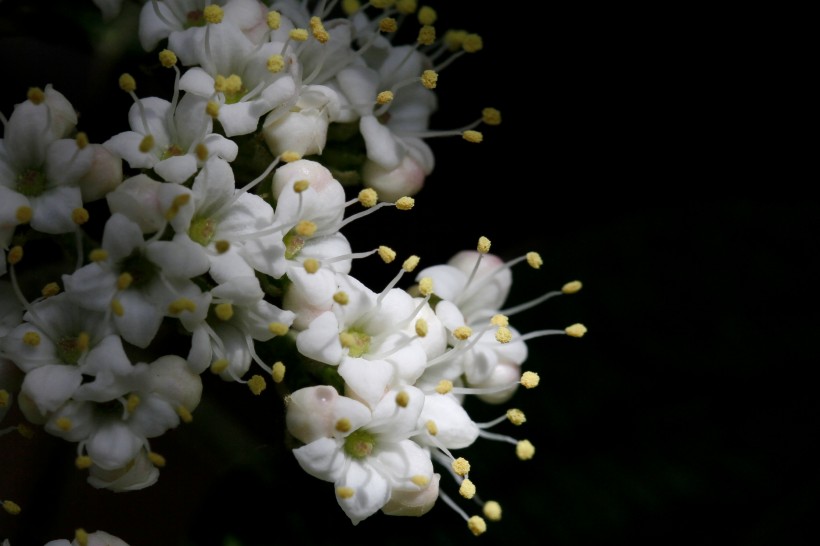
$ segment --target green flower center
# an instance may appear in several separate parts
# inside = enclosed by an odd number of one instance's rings
[[[303,248],[305,243],[305,239],[298,235],[290,231],[283,239],[285,246],[285,255],[286,259],[290,260],[295,258]]]
[[[71,365],[76,364],[82,354],[83,350],[78,342],[78,338],[76,337],[67,336],[60,339],[57,344],[56,349],[57,355],[64,364]]]
[[[216,223],[212,218],[204,217],[197,217],[192,220],[188,233],[191,239],[203,246],[207,246],[214,237],[216,229]]]
[[[21,194],[28,197],[35,197],[41,195],[45,189],[46,178],[43,172],[36,169],[29,168],[17,176],[17,191]]]
[[[140,250],[135,250],[132,254],[122,260],[119,268],[121,272],[130,274],[132,278],[130,286],[137,288],[144,286],[152,280],[158,272],[159,268],[142,254]]]
[[[161,155],[160,159],[165,160],[171,157],[180,156],[184,155],[185,152],[176,144],[173,144],[167,148]]]
[[[186,20],[184,24],[185,28],[199,27],[205,26],[206,22],[204,18],[204,14],[203,10],[191,10],[186,15]]]
[[[375,446],[375,437],[370,433],[362,429],[358,429],[346,437],[344,444],[344,450],[346,454],[356,459],[363,459],[371,454]]]
[[[369,335],[361,331],[354,329],[348,329],[338,335],[342,346],[348,348],[348,355],[354,357],[360,357],[369,351],[371,339]]]

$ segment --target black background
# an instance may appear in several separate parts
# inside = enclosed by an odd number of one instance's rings
[[[492,251],[507,259],[535,249],[545,258],[542,270],[516,269],[511,303],[522,302],[577,278],[585,283],[580,294],[551,301],[514,319],[522,332],[583,322],[590,330],[583,340],[555,337],[532,340],[526,368],[539,372],[542,385],[513,399],[529,418],[522,428],[504,431],[531,439],[537,450],[533,461],[517,461],[510,446],[482,440],[467,451],[480,497],[501,502],[505,517],[477,539],[443,502],[419,519],[375,515],[354,528],[336,505],[330,485],[305,475],[282,445],[282,412],[272,391],[254,398],[242,387],[204,377],[206,396],[193,421],[151,442],[169,461],[155,487],[122,494],[93,490],[73,465],[73,446],[40,432],[31,442],[5,435],[0,453],[0,498],[12,498],[25,508],[16,519],[0,512],[0,535],[21,546],[72,536],[74,528],[104,529],[135,545],[218,545],[229,534],[247,544],[503,544],[535,540],[556,546],[595,544],[808,544],[813,537],[820,479],[810,447],[817,431],[815,388],[807,373],[816,365],[817,309],[810,298],[817,275],[818,202],[802,189],[817,180],[795,168],[809,149],[780,126],[790,110],[763,85],[782,76],[763,32],[747,32],[734,14],[553,5],[532,12],[519,2],[505,10],[452,1],[438,7],[441,25],[481,32],[486,47],[443,71],[439,79],[440,108],[432,128],[456,128],[474,119],[485,105],[501,109],[503,125],[485,128],[485,141],[475,146],[455,137],[431,140],[438,163],[411,212],[384,211],[345,228],[355,250],[388,243],[401,255],[418,254],[425,265],[438,264],[484,235],[492,239]],[[94,51],[99,16],[93,5],[3,1],[0,5],[0,63],[4,75],[2,111],[7,117],[30,85],[54,84],[80,110],[80,127],[96,143],[125,128],[130,99],[116,89],[116,76],[141,66],[138,46],[124,38],[122,53]],[[377,291],[395,273],[369,261],[353,269]],[[167,96],[169,79],[156,84],[138,75],[139,94]],[[474,403],[470,413],[486,420],[505,410]],[[441,486],[456,494],[446,476]]]

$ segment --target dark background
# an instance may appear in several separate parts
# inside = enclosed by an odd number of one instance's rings
[[[814,538],[820,479],[811,445],[817,430],[815,385],[807,374],[816,365],[817,309],[810,298],[817,275],[818,202],[799,189],[817,181],[795,168],[809,148],[780,127],[789,109],[762,85],[781,76],[764,33],[747,31],[732,14],[559,7],[529,13],[519,2],[503,13],[460,0],[437,6],[442,26],[481,32],[486,49],[458,61],[439,77],[440,108],[432,128],[456,128],[474,119],[485,105],[500,108],[504,122],[485,130],[485,142],[474,146],[457,138],[431,140],[438,164],[410,213],[387,210],[345,228],[355,250],[388,243],[401,255],[418,254],[426,266],[440,262],[486,235],[494,252],[507,259],[535,249],[545,258],[542,270],[515,269],[511,303],[522,302],[577,278],[585,283],[580,294],[555,299],[516,317],[512,324],[523,332],[584,322],[590,330],[583,340],[555,337],[532,340],[526,367],[541,374],[541,385],[499,408],[469,403],[476,420],[493,418],[511,404],[523,409],[529,421],[508,433],[531,439],[537,450],[533,461],[518,462],[510,446],[482,440],[462,454],[471,460],[479,497],[500,501],[505,514],[484,536],[473,538],[457,515],[441,502],[424,518],[372,517],[353,528],[335,502],[330,485],[305,475],[282,445],[282,412],[273,391],[254,398],[242,387],[204,377],[206,394],[193,422],[151,442],[169,461],[156,485],[140,492],[116,494],[92,489],[72,466],[74,446],[40,432],[31,442],[4,435],[0,459],[0,498],[12,498],[25,508],[16,519],[0,512],[0,535],[21,546],[72,536],[74,527],[107,530],[133,545],[215,546],[231,535],[246,545],[299,544],[503,544],[535,540],[552,545],[679,544],[803,545]],[[125,70],[137,74],[140,96],[167,95],[168,81],[156,83],[135,73],[144,61],[123,19],[109,24],[122,46],[96,52],[100,18],[92,4],[0,2],[0,64],[4,74],[0,107],[7,117],[30,85],[55,84],[82,114],[79,126],[96,143],[125,128],[130,99],[116,89],[116,77]],[[353,271],[377,291],[394,273],[369,261]],[[458,496],[445,475],[441,487]]]

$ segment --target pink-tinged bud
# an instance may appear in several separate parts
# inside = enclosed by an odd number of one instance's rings
[[[113,154],[100,144],[90,144],[93,154],[91,166],[83,177],[79,179],[78,183],[82,193],[82,199],[84,203],[90,202],[104,197],[121,183],[123,179],[122,159]]]
[[[404,196],[412,196],[418,193],[424,185],[426,174],[422,166],[409,155],[405,155],[398,167],[391,170],[386,169],[374,161],[366,160],[362,170],[364,184],[376,190],[381,200],[395,201]]]

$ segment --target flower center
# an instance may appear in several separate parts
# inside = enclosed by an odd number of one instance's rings
[[[207,246],[214,237],[216,229],[216,223],[213,218],[205,217],[197,217],[192,220],[188,233],[191,239],[203,246]]]
[[[370,336],[365,333],[364,332],[352,329],[348,329],[338,335],[342,346],[348,348],[348,355],[354,357],[360,357],[369,351],[369,345],[371,340]]]
[[[180,156],[184,155],[184,151],[176,144],[173,144],[167,148],[162,154],[160,159],[163,160],[176,156]]]
[[[45,188],[46,179],[44,173],[36,169],[29,168],[17,176],[17,191],[21,194],[28,197],[35,197],[41,195]]]
[[[297,256],[304,246],[305,242],[304,238],[290,231],[283,239],[285,246],[285,257],[289,260],[293,259]]]
[[[146,285],[152,280],[158,271],[158,267],[146,258],[139,250],[135,250],[130,256],[124,258],[120,264],[120,272],[127,273],[132,277],[130,285],[136,288]]]
[[[345,453],[354,458],[359,459],[363,459],[371,454],[375,446],[375,437],[370,433],[362,429],[358,429],[350,434],[345,440],[344,445],[344,449]]]
[[[198,27],[205,26],[206,22],[204,16],[203,10],[191,10],[186,15],[186,20],[184,24],[185,28]]]
[[[60,339],[57,344],[56,349],[57,355],[64,364],[71,365],[76,364],[82,354],[84,347],[79,341],[78,337],[67,336]]]

